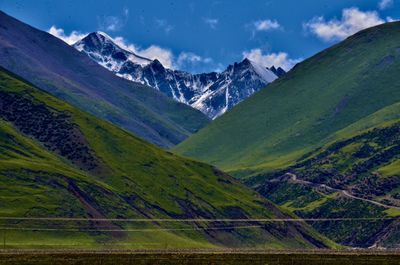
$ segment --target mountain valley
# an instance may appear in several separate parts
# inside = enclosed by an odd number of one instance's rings
[[[133,52],[102,31],[85,34],[72,44],[22,22],[0,10],[0,229],[4,230],[4,247],[23,249],[37,248],[115,250],[183,249],[240,250],[313,250],[400,249],[400,79],[400,22],[392,21],[363,29],[297,64],[288,72],[278,66],[266,67],[246,57],[219,72],[193,73],[166,67],[157,59],[151,59]]]
[[[398,235],[400,214],[399,207],[399,121],[400,82],[396,77],[400,67],[399,38],[400,22],[393,22],[366,29],[300,63],[284,76],[247,100],[175,148],[178,153],[219,166],[279,205],[304,218],[365,218],[365,221],[335,221],[311,224],[321,233],[340,244],[358,247],[382,247],[397,248],[400,243]]]

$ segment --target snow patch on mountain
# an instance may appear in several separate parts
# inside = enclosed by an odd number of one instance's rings
[[[273,82],[277,77],[271,70],[267,69],[267,68],[255,63],[256,62],[250,61],[256,73],[264,80],[269,83]]]

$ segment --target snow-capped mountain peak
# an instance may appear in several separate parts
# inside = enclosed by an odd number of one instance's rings
[[[271,82],[278,78],[274,73],[267,68],[260,65],[246,58],[242,61],[228,66],[226,70],[218,74],[218,78],[208,89],[205,94],[207,96],[201,96],[192,106],[199,109],[210,117],[215,118],[221,115],[234,106],[243,100],[264,87]]]
[[[120,70],[123,64],[127,61],[144,66],[152,62],[150,59],[140,56],[117,45],[110,36],[103,32],[97,31],[90,34],[74,44],[73,45],[77,50],[85,52],[90,57],[103,66],[115,72]]]
[[[276,74],[266,67],[261,66],[261,65],[256,63],[252,61],[250,61],[252,66],[257,74],[265,81],[269,83],[273,82],[274,80],[278,78]]]
[[[192,74],[187,72],[165,68],[157,59],[153,60],[140,56],[117,45],[110,36],[102,32],[93,32],[73,45],[78,50],[85,53],[92,59],[119,76],[129,80],[142,83],[152,87],[160,91],[169,97],[198,109],[213,119],[219,116],[243,100],[273,81],[278,78],[277,73],[281,73],[281,67],[279,71],[273,66],[269,69],[258,64],[246,58],[241,62],[228,66],[226,70],[220,73],[210,72],[212,73]]]
[[[110,41],[112,41],[112,39],[109,35],[104,32],[100,31],[96,31],[98,32],[94,32],[94,34],[102,36],[106,39]]]

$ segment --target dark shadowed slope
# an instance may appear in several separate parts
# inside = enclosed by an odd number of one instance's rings
[[[400,69],[400,22],[385,24],[359,32],[340,43],[302,62],[283,77],[240,104],[176,148],[177,152],[206,161],[232,171],[251,168],[255,170],[272,169],[284,166],[309,151],[326,143],[334,137],[336,132],[347,127],[371,114],[400,100],[400,80],[398,76]]]
[[[11,17],[0,11],[0,65],[56,96],[63,99],[84,110],[124,128],[149,141],[163,147],[167,147],[177,144],[208,123],[208,118],[200,112],[180,103],[174,102],[162,94],[149,87],[119,78],[68,45],[50,34],[31,27]]]
[[[323,247],[331,244],[303,223],[256,223],[223,221],[208,223],[197,219],[284,218],[288,216],[275,206],[229,176],[211,166],[180,157],[150,144],[111,124],[85,113],[21,80],[0,68],[0,227],[7,226],[8,245],[18,247],[35,247],[42,245],[49,247],[69,247],[71,243],[78,247],[99,247],[105,244],[109,247],[150,248],[174,247],[181,248],[227,246],[282,248],[300,248]],[[199,221],[179,222],[134,222],[100,221],[35,220],[39,217],[136,219],[140,218],[195,219]],[[4,217],[32,217],[28,220],[4,220]]]

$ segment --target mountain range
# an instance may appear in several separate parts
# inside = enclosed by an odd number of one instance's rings
[[[93,32],[77,42],[73,45],[76,49],[87,54],[93,60],[121,77],[153,87],[169,97],[177,101],[188,105],[201,111],[209,117],[213,119],[221,115],[243,100],[250,96],[272,82],[280,76],[284,75],[285,72],[281,67],[268,69],[245,58],[242,62],[229,65],[225,71],[219,73],[215,72],[198,74],[193,74],[183,71],[169,69],[164,67],[158,59],[152,60],[138,55],[117,45],[112,38],[103,32]]]

